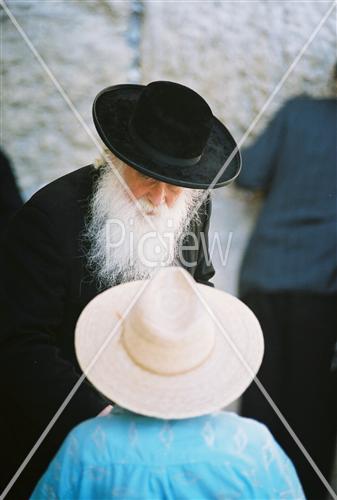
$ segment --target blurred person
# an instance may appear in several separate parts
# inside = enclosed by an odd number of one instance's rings
[[[259,138],[242,153],[244,167],[237,181],[237,186],[264,193],[264,202],[242,262],[240,277],[240,297],[254,311],[262,326],[265,337],[265,355],[258,377],[325,477],[329,480],[334,455],[337,419],[336,412],[336,373],[331,370],[337,331],[336,181],[337,169],[337,102],[336,95],[330,98],[314,98],[304,95],[290,99],[279,111]],[[317,499],[325,498],[326,489],[258,388],[253,384],[243,395],[241,414],[264,422],[294,462],[308,498]],[[335,86],[337,78],[337,65],[334,71]]]
[[[167,268],[158,271],[126,318],[118,322],[143,285],[142,281],[117,286],[96,297],[83,311],[76,328],[75,343],[79,363],[93,385],[110,400],[119,403],[108,416],[89,420],[72,430],[33,493],[32,500],[46,500],[51,498],[80,500],[113,498],[132,499],[184,499],[239,498],[252,499],[273,498],[304,499],[304,495],[292,464],[264,425],[220,409],[240,395],[254,377],[263,357],[263,335],[257,319],[247,306],[229,294],[195,283],[186,271],[178,268]],[[231,346],[227,334],[250,367],[248,371]],[[220,321],[225,335],[206,309],[198,294]],[[103,355],[96,355],[104,343]]]
[[[108,151],[103,160],[75,171],[54,181],[36,193],[16,215],[7,233],[3,257],[0,356],[2,410],[1,485],[3,490],[75,385],[80,381],[81,372],[74,353],[74,328],[79,315],[88,302],[101,291],[121,283],[151,277],[158,267],[175,263],[184,266],[198,282],[209,284],[214,272],[208,253],[207,240],[212,201],[207,197],[194,215],[201,196],[228,158],[236,145],[227,128],[215,117],[205,100],[194,91],[180,84],[160,81],[144,85],[115,85],[100,92],[94,101],[93,118],[98,133]],[[109,411],[110,402],[85,380],[78,388],[51,430],[12,488],[8,497],[26,499],[44,468],[70,429],[83,420]],[[240,155],[236,154],[214,187],[221,187],[232,181],[240,171]]]
[[[10,161],[3,151],[0,148],[0,237],[5,232],[10,220],[16,211],[21,207],[23,203],[19,189],[17,185],[15,177],[13,173]]]

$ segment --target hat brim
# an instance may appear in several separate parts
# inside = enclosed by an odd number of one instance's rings
[[[217,188],[229,184],[239,175],[241,168],[241,157],[238,149],[215,183],[213,181],[237,147],[236,142],[228,130],[217,118],[213,116],[213,124],[209,138],[200,160],[193,166],[178,167],[169,166],[153,160],[145,155],[137,146],[133,140],[128,127],[129,121],[139,96],[144,87],[143,85],[129,84],[110,86],[101,91],[97,96],[93,104],[93,119],[98,133],[106,146],[119,158],[142,173],[146,175],[167,183],[183,187],[199,189]]]
[[[158,418],[177,419],[199,416],[216,411],[226,406],[239,397],[251,383],[261,364],[264,348],[263,335],[258,321],[250,309],[238,299],[226,293],[201,284],[197,284],[200,293],[224,329],[216,328],[216,338],[214,348],[205,362],[198,367],[184,374],[164,376],[150,372],[139,366],[131,359],[124,348],[121,338],[122,327],[118,321],[130,307],[144,285],[144,281],[136,281],[111,288],[94,298],[81,313],[75,332],[75,345],[77,358],[82,369],[89,381],[104,395],[116,404],[137,413]],[[204,307],[201,301],[200,307]]]

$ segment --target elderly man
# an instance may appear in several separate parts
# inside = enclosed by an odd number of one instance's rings
[[[109,153],[99,166],[89,165],[54,181],[34,195],[16,216],[8,232],[3,256],[2,327],[0,350],[3,431],[2,446],[2,479],[5,486],[72,389],[76,388],[59,418],[11,490],[14,498],[25,498],[68,431],[78,423],[105,410],[111,403],[86,381],[79,383],[81,374],[74,352],[74,327],[81,312],[88,302],[102,290],[123,282],[150,277],[158,267],[173,264],[183,265],[198,282],[208,284],[214,273],[207,250],[207,235],[211,208],[209,198],[200,205],[202,193],[217,176],[214,187],[225,186],[239,174],[240,156],[236,154],[221,175],[217,175],[235,147],[235,142],[225,126],[215,118],[204,99],[187,87],[172,82],[153,82],[148,85],[117,85],[103,90],[96,98],[93,108],[95,126]]]

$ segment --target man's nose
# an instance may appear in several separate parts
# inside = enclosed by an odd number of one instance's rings
[[[165,183],[161,182],[158,182],[150,191],[148,194],[148,198],[151,203],[155,206],[158,206],[162,204],[165,200]]]

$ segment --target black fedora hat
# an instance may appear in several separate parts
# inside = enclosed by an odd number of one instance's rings
[[[112,86],[104,89],[96,96],[93,106],[93,117],[96,128],[105,145],[120,159],[143,174],[170,184],[197,189],[207,189],[237,146],[232,136],[225,126],[215,117],[205,100],[192,89],[177,83],[166,81],[155,81],[147,85],[125,84]],[[230,183],[238,176],[241,166],[241,158],[238,149],[213,187],[220,187]]]

